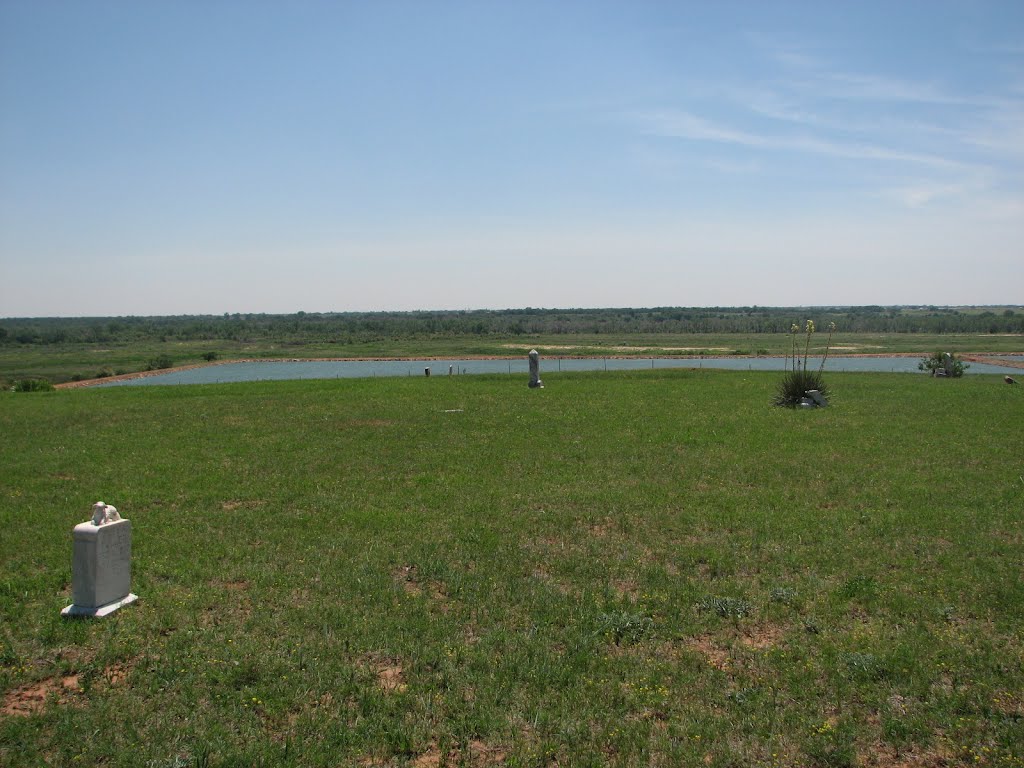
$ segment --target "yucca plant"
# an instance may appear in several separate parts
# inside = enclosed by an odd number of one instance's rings
[[[807,320],[804,327],[805,341],[802,360],[799,353],[798,344],[799,325],[795,324],[791,326],[792,343],[790,352],[787,356],[785,373],[773,400],[773,405],[792,407],[798,406],[809,391],[816,390],[827,400],[829,394],[829,389],[822,376],[823,369],[829,353],[832,336],[836,328],[835,323],[830,323],[828,340],[818,371],[808,369],[809,348],[811,337],[815,332],[815,326],[813,320]]]

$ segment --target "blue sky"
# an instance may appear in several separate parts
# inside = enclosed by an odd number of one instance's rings
[[[1016,0],[864,2],[387,2],[240,1],[62,2],[0,0],[0,316],[101,315],[549,307],[865,304],[1020,304],[1024,299],[1024,5]]]

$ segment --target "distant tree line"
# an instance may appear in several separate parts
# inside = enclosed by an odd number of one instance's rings
[[[532,309],[388,312],[299,313],[284,315],[262,314],[237,314],[148,317],[12,318],[0,320],[0,344],[124,343],[143,341],[181,341],[226,340],[249,342],[272,339],[285,343],[348,343],[371,340],[479,336],[508,337],[521,335],[707,333],[779,334],[812,318],[822,329],[833,321],[842,332],[958,334],[967,333],[1024,333],[1024,311],[1020,308],[951,308],[930,306],[774,308],[753,306],[697,308],[665,307],[642,309]]]

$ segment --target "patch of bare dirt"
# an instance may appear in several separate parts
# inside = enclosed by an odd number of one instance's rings
[[[95,657],[95,650],[84,648],[80,646],[67,646],[58,649],[54,655],[55,660],[66,662],[73,668],[80,668],[89,665]]]
[[[484,742],[479,740],[472,740],[468,745],[464,754],[458,749],[452,749],[444,756],[437,746],[432,744],[428,750],[411,761],[410,765],[416,768],[439,768],[443,765],[450,766],[469,766],[476,768],[504,765],[506,756],[503,750],[488,745]]]
[[[639,586],[635,580],[631,579],[622,579],[611,581],[611,587],[616,596],[621,600],[627,600],[632,603],[635,603],[639,595]]]
[[[956,763],[955,756],[941,746],[920,750],[913,748],[909,750],[900,750],[892,745],[881,742],[877,742],[858,756],[858,765],[874,768],[942,768]]]
[[[404,592],[410,595],[417,596],[422,593],[422,588],[418,582],[417,573],[417,567],[414,565],[404,565],[397,568],[392,572],[392,576],[396,583],[400,584]]]
[[[407,689],[402,666],[397,660],[380,660],[373,662],[372,667],[377,680],[378,685],[384,692],[389,693],[402,692]]]
[[[769,624],[764,624],[747,630],[740,638],[740,642],[749,648],[756,650],[764,650],[778,645],[781,641],[784,634],[783,628],[777,625]]]
[[[446,585],[442,582],[435,580],[430,580],[425,583],[419,578],[417,566],[413,565],[404,565],[392,570],[392,577],[402,588],[405,593],[412,596],[419,596],[426,591],[430,598],[439,606],[440,610],[444,612],[448,610],[448,603],[449,597]]]
[[[468,646],[474,645],[480,641],[482,632],[479,626],[472,620],[463,627],[463,641]]]
[[[691,649],[703,655],[708,664],[713,667],[722,671],[727,671],[731,663],[731,659],[728,651],[716,645],[708,635],[703,635],[691,639],[687,645]]]
[[[528,552],[548,555],[551,551],[564,551],[573,548],[560,538],[548,536],[549,537],[540,537],[523,542],[521,546]]]
[[[74,696],[81,692],[78,674],[63,676],[55,676],[24,685],[7,692],[0,707],[0,711],[4,716],[25,717],[41,713],[45,708],[48,702],[53,701],[59,705],[69,704]]]
[[[443,603],[447,601],[449,597],[446,585],[439,581],[433,580],[428,583],[430,595],[433,600]]]
[[[569,584],[553,576],[542,566],[538,566],[533,570],[532,575],[537,580],[545,583],[563,595],[568,595],[575,594],[576,590]]]
[[[993,708],[1005,716],[1017,719],[1024,718],[1024,696],[1018,693],[1008,693],[1004,691],[996,694],[992,700]]]
[[[127,683],[129,677],[136,664],[136,660],[129,660],[127,661],[119,661],[105,667],[100,678],[104,685],[111,687],[118,687]]]
[[[221,502],[221,509],[228,512],[240,509],[256,509],[265,505],[267,503],[263,500],[256,500],[252,499],[248,500],[230,499]]]

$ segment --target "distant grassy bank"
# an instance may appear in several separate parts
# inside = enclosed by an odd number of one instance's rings
[[[787,333],[653,334],[611,334],[557,334],[533,336],[480,337],[473,335],[336,342],[267,339],[250,341],[210,340],[21,344],[11,341],[0,345],[0,384],[28,377],[44,377],[55,383],[135,372],[167,364],[177,366],[204,363],[208,358],[227,359],[443,357],[447,358],[523,356],[534,347],[547,357],[567,356],[665,356],[699,354],[720,355],[784,355],[790,350],[791,338]],[[833,339],[833,354],[868,353],[929,353],[934,351],[995,353],[1024,352],[1024,334],[963,334],[837,333]],[[814,338],[816,348],[825,343],[821,333]]]
[[[597,766],[1024,765],[1024,476],[1024,393],[989,375],[947,381],[887,374],[829,374],[835,405],[815,413],[771,408],[775,374],[665,370],[610,374],[545,373],[544,391],[501,376],[109,389],[1,395],[0,512],[0,763],[8,765]],[[134,522],[134,605],[102,622],[65,622],[57,616],[70,597],[70,530],[102,498]]]

